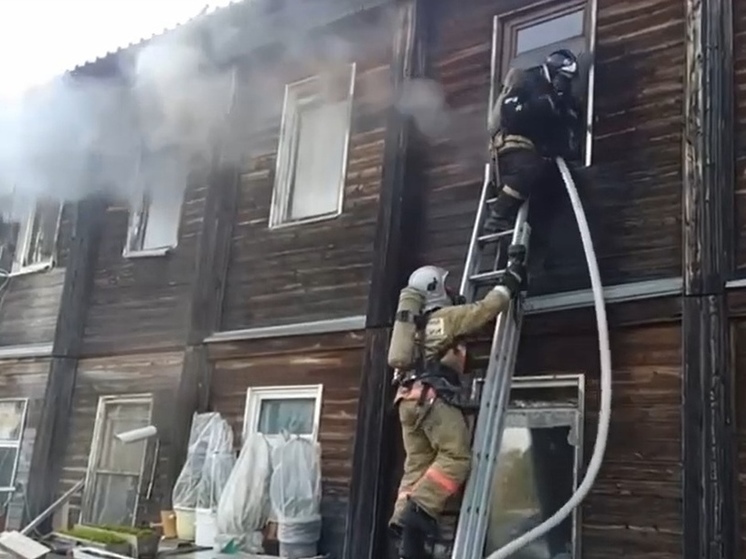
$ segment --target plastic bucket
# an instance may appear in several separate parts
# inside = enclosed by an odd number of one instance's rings
[[[174,511],[176,518],[176,533],[178,539],[188,541],[194,541],[195,537],[195,513],[194,509],[190,509],[174,507]]]
[[[305,559],[312,558],[318,555],[318,543],[321,533],[321,519],[317,518],[306,521],[294,522],[280,522],[278,526],[279,553],[280,557],[291,559]]]
[[[211,509],[196,508],[195,513],[195,544],[199,546],[213,548],[216,542],[217,530],[216,513]]]

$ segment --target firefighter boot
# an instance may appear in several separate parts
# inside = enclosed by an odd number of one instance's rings
[[[436,534],[437,530],[437,522],[412,500],[409,500],[401,517],[402,533],[399,549],[400,559],[426,559],[430,556],[426,553],[425,544],[428,537]]]
[[[496,200],[490,209],[490,214],[485,221],[484,230],[484,234],[492,234],[509,230],[513,227],[519,210],[523,203],[522,199],[509,195],[502,190],[498,195]]]

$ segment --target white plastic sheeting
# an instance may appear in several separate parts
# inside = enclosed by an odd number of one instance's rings
[[[234,467],[236,460],[233,445],[233,432],[229,424],[218,415],[218,419],[211,430],[207,448],[207,452],[197,493],[197,508],[216,510],[224,487]]]
[[[320,505],[321,497],[320,453],[317,445],[297,436],[292,436],[274,450],[272,460],[274,467],[270,483],[270,500],[278,521],[278,541],[293,544],[315,543],[319,540],[321,525]]]
[[[265,437],[260,434],[254,434],[248,438],[228,479],[218,505],[217,514],[217,543],[222,547],[232,540],[239,549],[246,553],[263,553],[262,542],[262,531],[268,519],[270,506],[269,493],[269,485],[271,472],[270,447]]]
[[[173,489],[173,504],[174,508],[191,509],[198,507],[209,508],[213,495],[216,491],[219,480],[218,472],[222,473],[226,467],[229,473],[232,466],[217,465],[227,461],[227,454],[221,453],[221,449],[230,449],[231,460],[235,460],[232,455],[233,436],[230,428],[218,413],[194,414],[191,428],[189,444],[185,463]],[[224,484],[227,473],[222,478]],[[220,499],[218,493],[214,500]]]

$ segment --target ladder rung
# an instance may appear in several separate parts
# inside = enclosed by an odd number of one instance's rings
[[[497,241],[507,236],[512,236],[514,231],[515,230],[511,229],[505,231],[483,235],[477,238],[480,243],[487,243]]]
[[[500,269],[495,271],[485,272],[474,274],[469,277],[470,281],[483,284],[493,281],[502,277],[505,271],[504,269]]]

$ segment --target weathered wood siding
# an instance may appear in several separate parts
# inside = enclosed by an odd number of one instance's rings
[[[684,5],[676,0],[633,1],[599,0],[596,74],[593,167],[582,172],[582,194],[591,225],[604,283],[609,284],[680,275],[681,152],[684,40]],[[422,260],[444,265],[460,274],[482,183],[486,137],[485,126],[488,100],[493,17],[527,3],[516,0],[475,0],[467,2],[452,0],[438,17],[434,76],[443,86],[452,124],[446,134],[448,141],[434,141],[427,169],[427,209]],[[569,203],[556,209],[562,214],[552,229],[551,258],[546,270],[537,275],[532,289],[536,292],[561,291],[589,286],[578,235]]]
[[[74,410],[70,419],[70,434],[65,456],[62,477],[57,491],[60,496],[86,475],[99,398],[103,396],[120,396],[149,393],[154,394],[153,423],[157,428],[160,447],[156,476],[151,500],[147,502],[142,494],[137,515],[144,520],[157,520],[163,493],[172,489],[166,486],[166,466],[164,458],[167,454],[172,430],[172,405],[182,368],[183,354],[179,352],[168,352],[85,359],[79,362],[74,400]],[[75,521],[80,515],[81,493],[70,500],[71,521]],[[143,474],[145,489],[151,472],[148,468]]]
[[[29,469],[33,447],[44,399],[50,365],[50,360],[46,358],[36,359],[8,360],[0,361],[0,398],[28,398],[27,416],[21,446],[20,458],[17,472],[16,483],[20,488],[10,499],[5,510],[0,512],[6,514],[6,526],[10,529],[20,527],[24,510],[26,488],[29,476]],[[8,496],[4,495],[3,500]]]
[[[742,548],[746,550],[746,525],[746,406],[742,405],[746,400],[746,291],[740,290],[730,293],[728,298],[729,308],[729,313],[732,318],[731,341],[732,341],[733,369],[735,377],[736,419],[738,447],[738,458],[736,471],[738,475],[740,491],[739,495],[740,509],[740,519],[741,541]]]
[[[307,55],[300,49],[261,60],[245,82],[256,89],[259,82],[264,87],[246,106],[261,103],[262,121],[253,123],[244,138],[249,156],[241,182],[223,306],[222,330],[326,319],[364,313],[373,251],[373,241],[382,163],[385,124],[384,117],[388,101],[390,28],[384,14],[368,14],[364,18],[355,16],[323,31],[317,43],[308,42]],[[357,64],[350,138],[342,214],[335,219],[271,230],[268,226],[274,181],[285,85],[313,75],[330,63],[328,58],[315,58],[322,48]]]
[[[100,246],[86,325],[83,350],[84,355],[98,355],[116,352],[174,348],[184,343],[189,309],[189,295],[195,267],[195,257],[207,190],[204,181],[193,179],[186,190],[183,199],[177,247],[168,255],[144,258],[126,258],[122,255],[127,236],[129,208],[119,205],[109,207]],[[175,193],[174,204],[179,199]]]
[[[65,273],[65,268],[73,229],[74,209],[73,204],[66,204],[63,209],[58,236],[56,260],[56,267],[48,271],[28,274],[9,278],[8,282],[0,291],[0,346],[8,346],[52,342],[54,336]],[[0,279],[0,286],[6,280]]]
[[[323,384],[319,442],[321,446],[323,495],[322,508],[323,521],[322,548],[336,557],[340,556],[344,535],[344,529],[352,464],[352,457],[362,357],[363,333],[347,333],[216,345],[210,347],[211,360],[214,364],[210,393],[210,409],[219,412],[234,428],[236,443],[241,440],[247,392],[247,387]]]
[[[735,136],[736,174],[735,197],[736,225],[734,234],[736,238],[736,266],[741,273],[746,267],[746,3],[737,1],[733,3],[734,19],[735,90],[736,127]]]

